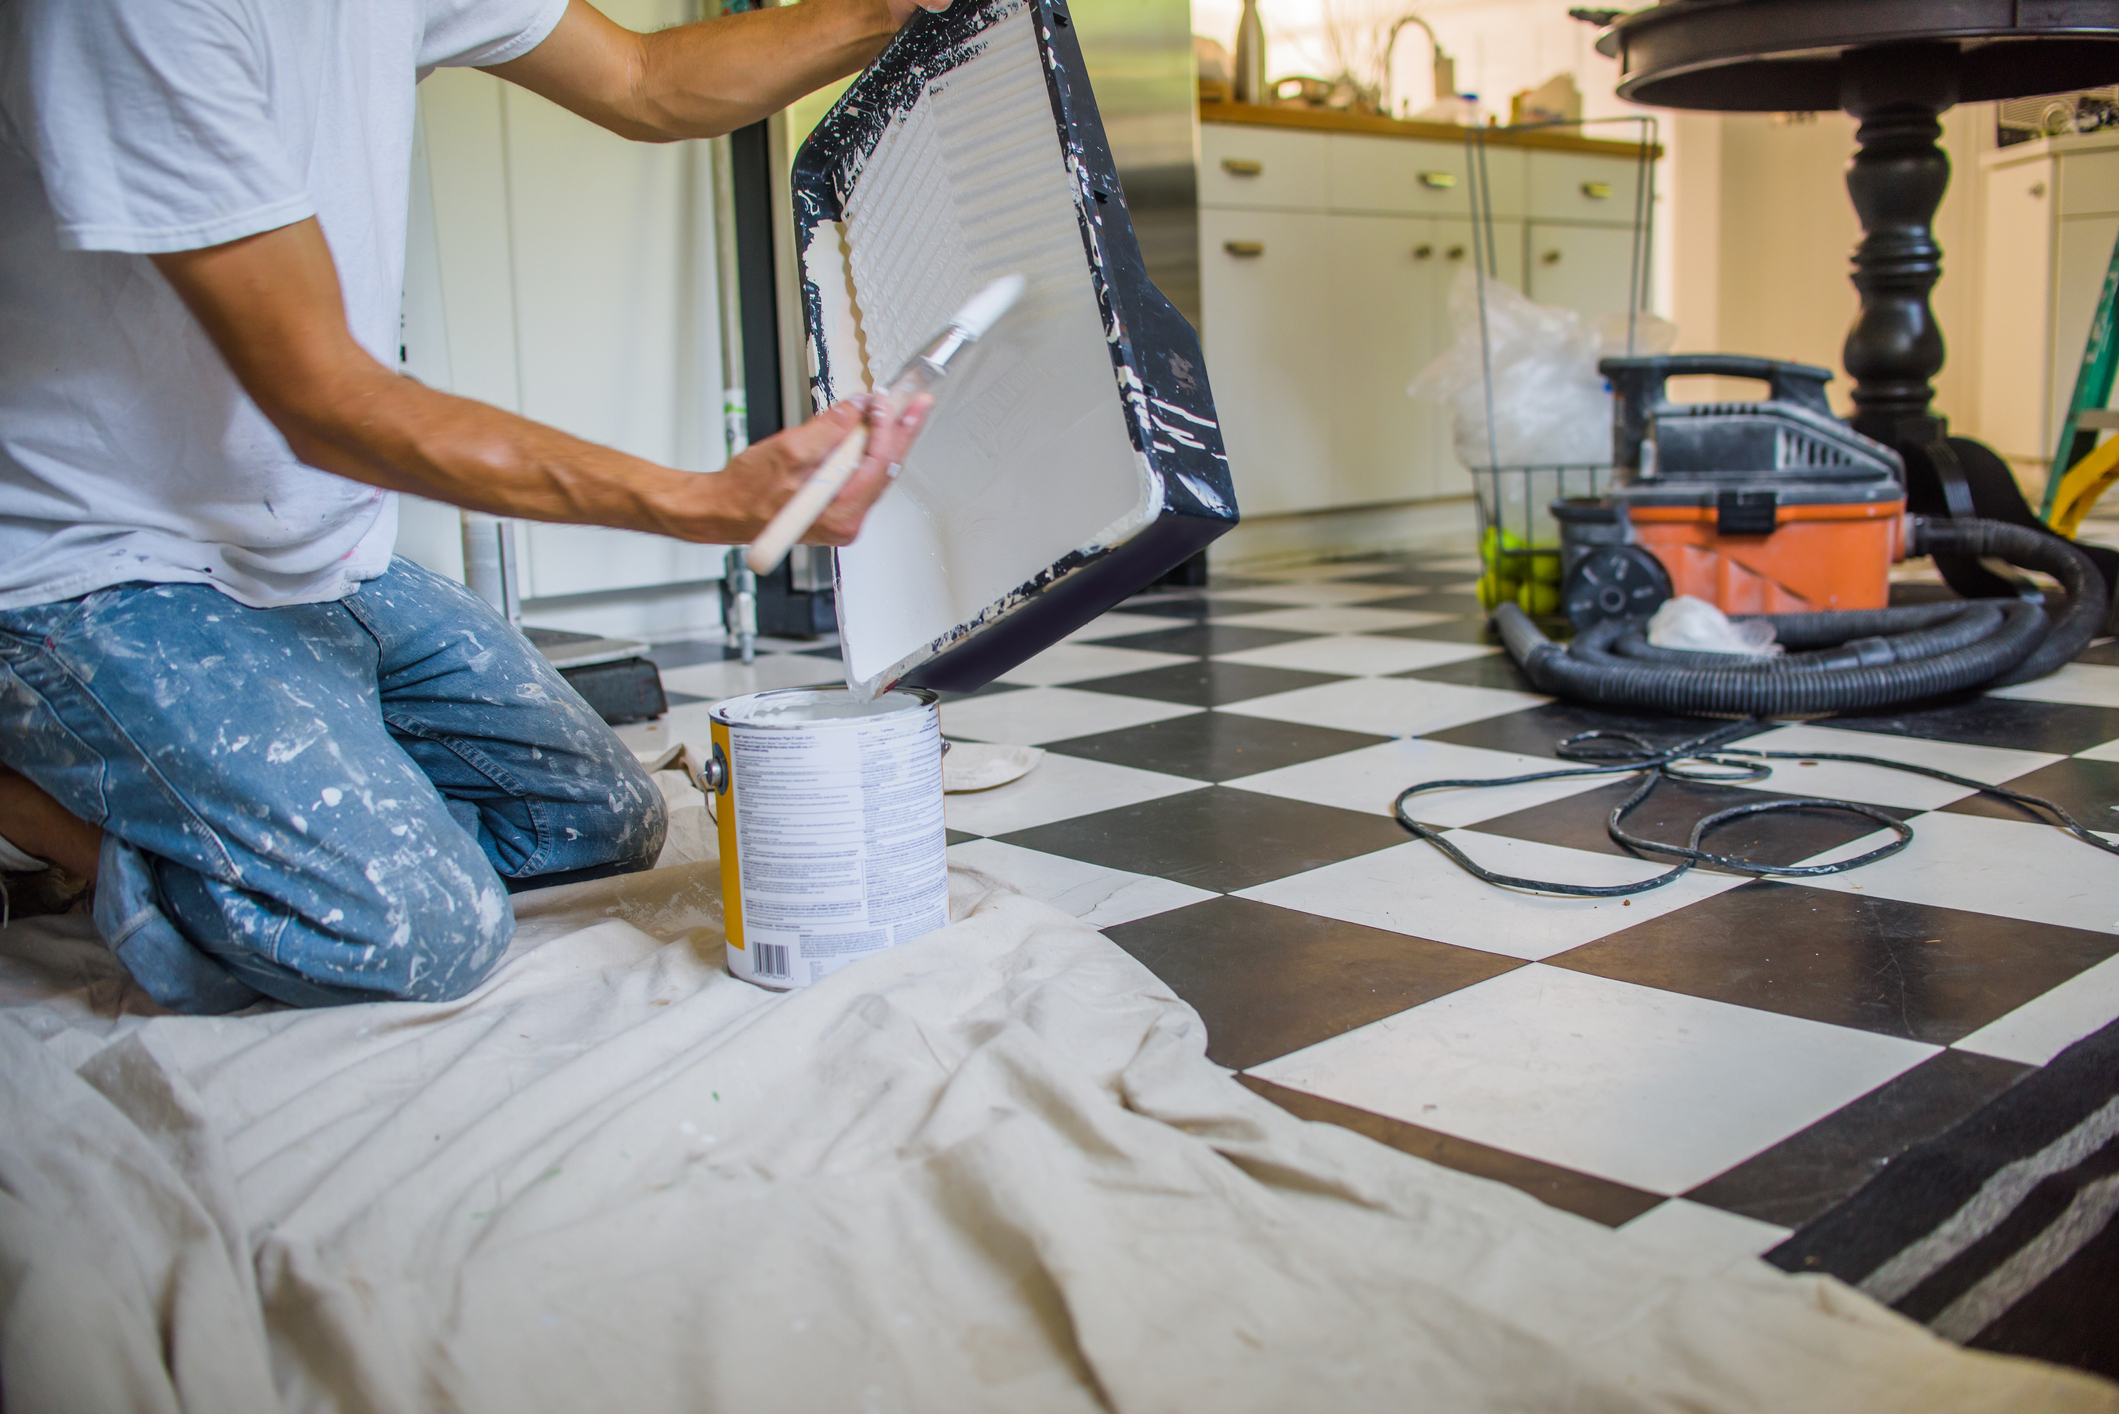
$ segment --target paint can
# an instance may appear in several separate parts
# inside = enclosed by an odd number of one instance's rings
[[[922,689],[893,690],[866,702],[844,689],[785,689],[727,699],[710,709],[712,758],[701,771],[718,827],[728,965],[734,976],[777,991],[806,986],[855,959],[935,931],[949,921],[941,742],[936,693]]]

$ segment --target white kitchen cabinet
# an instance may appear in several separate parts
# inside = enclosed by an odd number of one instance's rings
[[[1439,405],[1409,398],[1405,386],[1453,341],[1449,294],[1458,274],[1474,265],[1469,180],[1461,137],[1420,138],[1215,122],[1211,107],[1202,114],[1201,235],[1203,343],[1241,508],[1250,517],[1389,505],[1470,494],[1471,476],[1455,457],[1449,415]],[[1633,246],[1631,227],[1636,161],[1615,145],[1612,152],[1527,150],[1498,140],[1488,146],[1496,275],[1542,301],[1597,314],[1625,308]],[[1523,212],[1541,210],[1554,219],[1525,222]]]
[[[1322,337],[1331,302],[1329,219],[1320,213],[1201,210],[1202,302],[1207,311],[1205,347],[1209,374],[1240,507],[1247,514],[1268,514],[1333,503],[1334,484],[1328,451],[1331,400],[1327,340]]]
[[[2119,231],[2119,133],[2106,131],[2044,139],[2000,149],[1983,159],[1984,198],[1982,314],[1978,344],[1980,437],[2011,460],[2044,466],[2051,456],[2072,394],[2089,329]]]
[[[1538,304],[1570,308],[1591,318],[1627,308],[1630,290],[1628,275],[1634,256],[1634,234],[1630,228],[1532,221],[1525,229],[1527,264],[1525,293]]]

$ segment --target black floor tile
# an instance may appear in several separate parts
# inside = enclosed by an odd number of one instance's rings
[[[1736,818],[1703,839],[1702,849],[1730,857],[1791,866],[1884,828],[1872,818],[1849,811],[1795,809]],[[1611,838],[1606,825],[1611,812],[1638,788],[1638,779],[1629,777],[1568,797],[1477,823],[1479,832],[1613,855],[1632,854]],[[1631,835],[1683,846],[1699,818],[1729,808],[1797,798],[1788,794],[1666,779],[1621,822]],[[1903,820],[1920,812],[1876,807]],[[1650,855],[1652,859],[1675,864],[1665,856]]]
[[[1289,607],[1284,604],[1252,601],[1193,592],[1182,596],[1137,596],[1115,607],[1111,612],[1199,620],[1262,612]]]
[[[1615,1228],[1665,1201],[1661,1196],[1428,1129],[1245,1075],[1237,1077],[1245,1086],[1304,1120],[1337,1124],[1400,1151],[1447,1168],[1503,1182],[1552,1206]]]
[[[1108,693],[1194,706],[1211,707],[1346,679],[1346,675],[1309,672],[1212,660],[1201,660],[1079,682],[1072,686]]]
[[[1659,747],[1674,746],[1730,724],[1722,720],[1615,711],[1559,701],[1421,735],[1426,739],[1554,758],[1558,741],[1588,730],[1624,731],[1639,736]]]
[[[1449,621],[1421,626],[1373,630],[1376,636],[1478,644],[1500,647],[1503,641],[1483,615],[1473,614]]]
[[[1727,1211],[1796,1229],[1843,1202],[1907,1149],[1943,1134],[2030,1071],[2031,1067],[1965,1052],[1943,1051],[1814,1124],[1689,1192],[1687,1198]]]
[[[1977,697],[1908,711],[1839,715],[1825,723],[1833,727],[1892,735],[1915,736],[1954,742],[2070,754],[2119,738],[2119,709],[1993,697]]]
[[[1785,883],[1755,881],[1546,960],[1549,965],[1739,1005],[1934,1044],[1950,1044],[2119,952],[2119,935]]]
[[[1526,674],[1505,652],[1487,654],[1437,666],[1388,675],[1394,677],[1450,684],[1532,692],[1537,691]]]
[[[1460,569],[1448,570],[1412,566],[1384,571],[1343,577],[1351,582],[1402,585],[1419,588],[1448,588],[1474,581],[1478,578],[1477,573]]]
[[[1208,1027],[1208,1058],[1236,1070],[1260,1064],[1520,966],[1516,960],[1239,898],[1220,897],[1102,930],[1197,1010]]]
[[[674,691],[665,689],[665,696],[668,706],[686,705],[712,701],[713,699],[702,696]]]
[[[2075,656],[2073,661],[2093,665],[2119,666],[2119,637],[2094,642]]]
[[[1384,742],[1387,737],[1323,727],[1210,711],[1158,722],[1044,744],[1049,751],[1208,781],[1224,781]]]
[[[718,638],[710,640],[685,640],[651,645],[645,656],[661,670],[667,670],[706,663],[724,662],[724,642]]]
[[[1100,645],[1199,656],[1223,654],[1270,646],[1320,635],[1288,630],[1271,630],[1204,621],[1190,626],[1097,640]]]
[[[2119,832],[2119,763],[2071,757],[2002,783],[2005,787],[2054,801],[2087,828],[2108,833]],[[2050,817],[2041,812],[1993,796],[1973,795],[1947,806],[1945,812],[2050,823]]]
[[[945,828],[945,846],[946,847],[983,838],[977,834]]]
[[[1403,843],[1407,835],[1393,819],[1215,786],[999,836],[1007,843],[1117,869],[1150,874],[1220,892],[1242,889]]]
[[[1428,592],[1411,594],[1381,600],[1363,601],[1362,607],[1477,616],[1483,619],[1486,611],[1474,593],[1442,592]]]

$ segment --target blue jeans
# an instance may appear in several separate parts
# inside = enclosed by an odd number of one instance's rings
[[[514,930],[509,889],[647,868],[660,852],[666,824],[661,794],[629,750],[523,637],[467,589],[400,558],[383,575],[336,602],[250,610],[207,586],[129,583],[53,604],[0,612],[0,759],[105,832],[93,910],[99,933],[154,999],[183,1012],[224,1013],[266,996],[303,1006],[388,999],[449,1000],[468,992],[496,966]]]

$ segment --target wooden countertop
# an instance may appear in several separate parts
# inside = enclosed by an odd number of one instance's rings
[[[1451,124],[1408,121],[1346,111],[1275,105],[1256,105],[1203,99],[1198,105],[1201,122],[1364,134],[1462,144],[1467,129]],[[1561,129],[1511,130],[1489,130],[1487,141],[1493,145],[1563,151],[1618,157],[1635,157],[1641,148],[1638,142],[1589,138]],[[1660,159],[1664,152],[1659,144],[1652,149],[1652,155]]]

